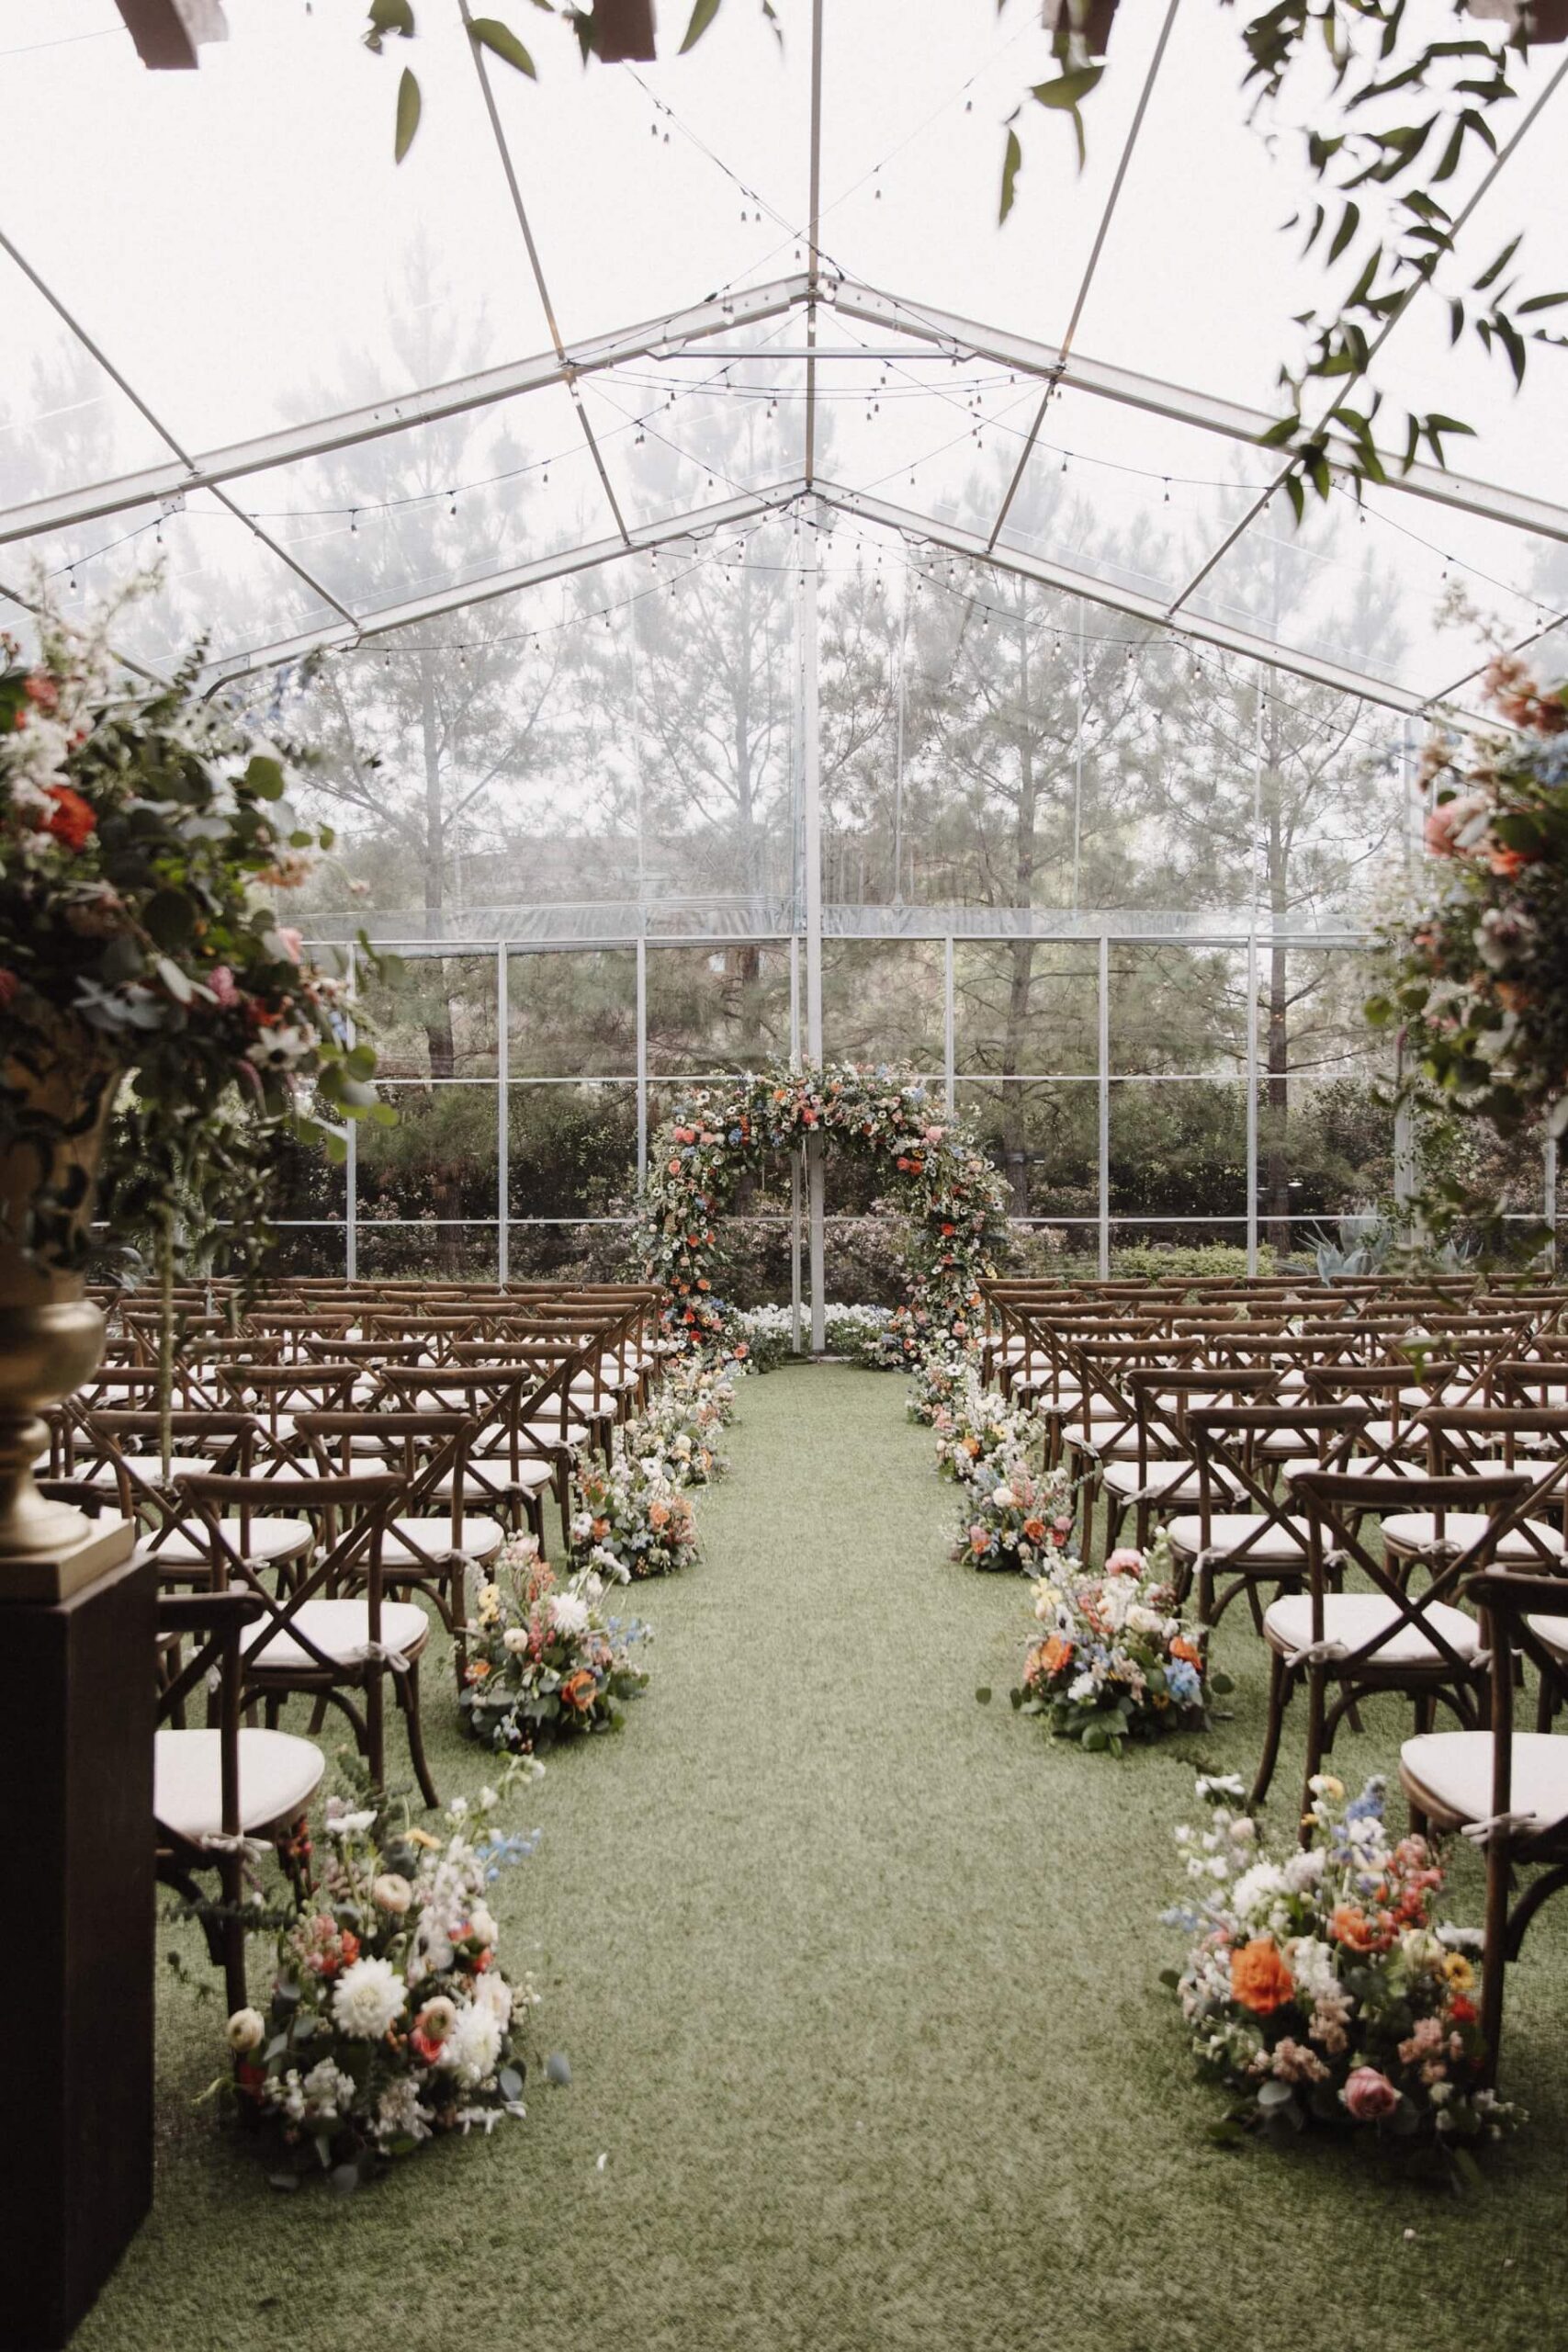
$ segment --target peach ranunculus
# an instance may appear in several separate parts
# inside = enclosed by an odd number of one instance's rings
[[[1058,1634],[1050,1637],[1038,1652],[1042,1668],[1046,1675],[1053,1677],[1059,1673],[1070,1660],[1074,1652],[1074,1644]]]
[[[1231,1951],[1231,1984],[1233,1996],[1241,2006],[1260,2016],[1269,2015],[1294,1997],[1295,1982],[1278,1943],[1270,1937],[1259,1937]]]
[[[1349,1950],[1364,1954],[1387,1950],[1393,1940],[1393,1929],[1382,1913],[1373,1917],[1351,1905],[1340,1904],[1335,1907],[1330,1918],[1329,1930],[1334,1939]]]

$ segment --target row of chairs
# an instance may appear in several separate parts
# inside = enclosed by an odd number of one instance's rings
[[[1048,1458],[1071,1475],[1082,1504],[1082,1546],[1113,1548],[1130,1523],[1140,1545],[1163,1530],[1177,1565],[1179,1595],[1210,1628],[1242,1601],[1268,1659],[1269,1714],[1249,1803],[1260,1805],[1272,1784],[1290,1707],[1306,1706],[1305,1781],[1327,1768],[1338,1733],[1380,1694],[1407,1698],[1414,1716],[1399,1768],[1416,1826],[1464,1835],[1485,1849],[1488,1873],[1485,2030],[1495,2066],[1506,1969],[1540,1904],[1568,1879],[1568,1743],[1555,1728],[1568,1684],[1568,1292],[1538,1283],[1365,1283],[1344,1288],[1288,1280],[1166,1288],[1009,1283],[987,1285],[987,1373],[1044,1421]],[[1527,1667],[1537,1685],[1534,1729],[1515,1727]]]
[[[469,1575],[489,1571],[510,1536],[530,1531],[544,1548],[552,1498],[569,1546],[572,1469],[589,1451],[611,1452],[617,1426],[646,1408],[669,1351],[658,1334],[658,1294],[643,1284],[422,1295],[335,1286],[247,1300],[207,1285],[177,1295],[172,1377],[164,1381],[162,1332],[136,1306],[112,1306],[104,1362],[91,1382],[55,1414],[40,1482],[47,1492],[131,1518],[160,1589],[159,1698],[154,1767],[159,1876],[187,1897],[215,1871],[221,1892],[208,1933],[232,2005],[243,2003],[243,1876],[269,1849],[291,1871],[300,1868],[300,1826],[325,1769],[318,1738],[330,1712],[348,1724],[372,1785],[386,1785],[388,1712],[401,1715],[413,1775],[426,1805],[438,1803],[422,1730],[421,1664],[438,1623],[450,1637],[457,1690],[464,1686]],[[310,1704],[309,1736],[282,1728],[283,1709],[295,1699]]]

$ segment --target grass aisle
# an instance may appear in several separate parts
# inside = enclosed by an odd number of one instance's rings
[[[482,2148],[439,2148],[352,2199],[276,2194],[188,2102],[214,2071],[221,2016],[172,1989],[162,2015],[163,2143],[158,2211],[78,2340],[85,2352],[496,2344],[521,2352],[1311,2352],[1353,2341],[1393,2352],[1539,2346],[1559,2309],[1567,2074],[1559,1996],[1568,1917],[1548,1918],[1512,2000],[1513,2053],[1535,2121],[1462,2206],[1412,2188],[1337,2145],[1222,2153],[1204,2143],[1215,2097],[1194,2085],[1159,1969],[1179,1956],[1156,1915],[1172,1889],[1170,1826],[1190,1812],[1190,1753],[1246,1767],[1258,1744],[1259,1651],[1239,1626],[1228,1646],[1246,1680],[1236,1719],[1206,1741],[1108,1760],[1056,1747],[1005,1704],[1026,1625],[1021,1587],[947,1562],[952,1493],[932,1474],[930,1434],[905,1422],[901,1383],[838,1367],[797,1367],[743,1386],[731,1477],[700,1502],[703,1565],[639,1596],[657,1628],[652,1688],[622,1737],[560,1758],[518,1813],[545,1830],[539,1854],[496,1888],[507,1965],[539,1972],[543,2046],[570,2054],[570,2088],[532,2087],[530,2120]],[[482,1759],[450,1736],[432,1742],[444,1792],[477,1785]],[[1347,1773],[1395,1753],[1393,1718],[1348,1747]],[[431,1675],[431,1729],[451,1724],[451,1692]]]

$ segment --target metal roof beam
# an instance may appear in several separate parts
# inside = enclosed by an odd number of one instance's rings
[[[616,536],[568,549],[365,615],[355,626],[323,627],[244,652],[218,658],[206,665],[202,673],[209,694],[226,681],[292,663],[318,651],[352,650],[375,638],[427,620],[684,539],[705,539],[717,532],[785,508],[804,491],[804,481],[795,478],[767,490],[717,503],[657,525],[632,526],[628,540]]]
[[[991,567],[1077,596],[1131,616],[1162,634],[1194,640],[1409,716],[1427,707],[1420,695],[1358,671],[1281,646],[1262,636],[1185,614],[1172,619],[1161,600],[1122,589],[1100,579],[1009,547],[989,547],[985,535],[935,520],[888,502],[821,482],[817,485],[824,503],[862,520],[870,521]]]
[[[666,317],[555,351],[247,440],[0,512],[0,544],[7,543],[378,439],[613,368],[675,344],[695,342],[785,314],[806,299],[806,277],[794,275],[758,288],[727,294]]]
[[[1077,390],[1234,440],[1253,444],[1277,420],[1270,413],[991,328],[846,278],[825,284],[824,294],[845,316],[1028,373],[1049,378],[1063,389]],[[1404,473],[1391,457],[1388,488],[1568,543],[1568,507],[1423,463]]]

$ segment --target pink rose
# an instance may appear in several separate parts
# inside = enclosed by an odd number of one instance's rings
[[[1112,1552],[1105,1560],[1105,1571],[1108,1576],[1123,1575],[1138,1576],[1142,1573],[1144,1563],[1142,1552],[1131,1547],[1122,1547]]]
[[[303,962],[304,945],[301,933],[296,928],[278,926],[276,934],[287,956],[297,965]]]
[[[1353,2120],[1359,2121],[1378,2122],[1391,2114],[1399,2104],[1401,2094],[1383,2074],[1369,2065],[1353,2070],[1340,2095]]]
[[[241,1001],[241,993],[235,983],[231,967],[221,965],[214,967],[208,976],[207,985],[221,1008],[231,1008]]]

